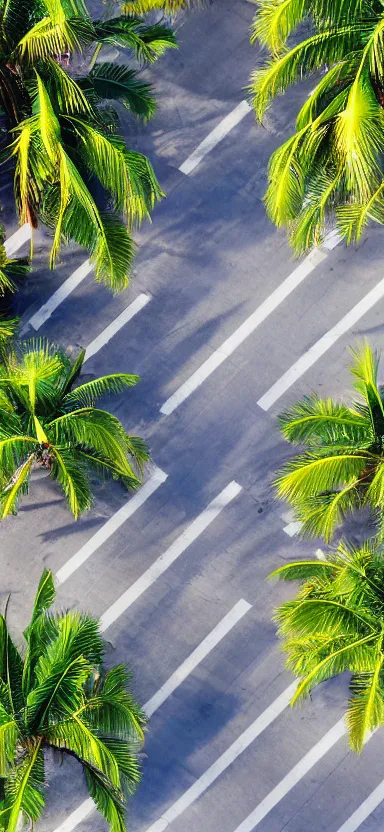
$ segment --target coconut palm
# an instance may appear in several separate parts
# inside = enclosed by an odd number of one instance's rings
[[[59,482],[75,519],[92,505],[90,477],[111,478],[119,481],[128,489],[136,489],[140,484],[139,476],[148,457],[146,445],[140,437],[128,435],[117,417],[95,405],[103,395],[120,392],[138,382],[138,376],[121,373],[116,373],[76,385],[84,358],[84,351],[73,361],[64,352],[42,339],[34,339],[14,345],[0,363],[0,519],[15,512],[20,496],[28,492],[29,480],[34,465],[43,466],[52,478]]]
[[[168,14],[174,14],[182,10],[204,6],[208,0],[127,0],[121,4],[123,9],[129,13],[135,12],[141,14],[145,14],[150,11],[155,10],[161,10]]]
[[[5,617],[0,615],[0,776],[1,780],[0,827],[5,832],[15,832],[21,820],[35,823],[41,816],[44,808],[45,774],[44,758],[47,749],[53,748],[76,759],[82,766],[89,792],[99,810],[108,822],[112,832],[125,832],[124,814],[127,796],[134,791],[140,779],[137,751],[142,743],[145,718],[129,689],[130,675],[123,665],[114,666],[106,673],[103,667],[103,643],[96,620],[88,615],[76,612],[53,614],[50,609],[55,597],[52,572],[44,570],[38,587],[30,623],[24,633],[25,645],[20,651],[9,633]]]
[[[35,227],[41,218],[53,229],[51,267],[55,264],[62,240],[70,239],[87,248],[95,265],[95,277],[117,291],[126,286],[131,267],[134,248],[131,233],[134,226],[148,216],[162,193],[148,159],[139,153],[129,150],[119,134],[117,112],[104,101],[120,100],[134,116],[146,119],[154,113],[155,105],[150,85],[141,80],[134,68],[109,62],[96,63],[87,73],[87,65],[95,61],[95,45],[112,44],[126,47],[136,62],[152,62],[168,48],[175,46],[174,34],[167,26],[146,24],[142,18],[133,14],[102,20],[91,20],[83,0],[0,0],[0,106],[4,112],[7,139],[3,142],[1,161],[13,159],[15,167],[15,195],[20,221]],[[94,197],[97,190],[105,195],[98,200]]]
[[[269,183],[265,199],[269,217],[279,226],[287,226],[291,243],[298,253],[321,240],[328,220],[334,221],[347,241],[358,239],[369,220],[384,222],[384,182],[382,171],[384,105],[384,53],[382,47],[384,34],[384,13],[382,5],[371,0],[283,0],[260,0],[253,25],[252,39],[268,49],[270,58],[263,67],[254,72],[250,87],[257,117],[260,121],[271,101],[293,84],[309,77],[315,72],[315,86],[297,115],[295,133],[273,153],[269,167]],[[303,21],[309,21],[309,28],[301,29],[297,38],[290,37]]]
[[[279,471],[275,483],[278,496],[289,501],[294,508],[296,519],[302,522],[301,533],[310,536],[322,536],[329,542],[335,529],[346,515],[364,506],[370,507],[380,535],[384,536],[384,392],[377,381],[379,358],[366,344],[353,354],[353,363],[351,369],[354,379],[353,386],[359,397],[349,405],[336,402],[331,399],[321,399],[315,393],[289,408],[279,417],[281,432],[286,440],[304,447],[304,451],[286,463]]]
[[[303,583],[296,597],[278,607],[275,614],[287,659],[287,666],[300,680],[292,700],[291,705],[309,695],[312,689],[325,680],[349,670],[352,675],[350,686],[351,695],[346,718],[352,748],[360,753],[366,733],[384,724],[384,563],[383,552],[374,541],[368,541],[360,548],[352,548],[342,541],[335,552],[327,555],[325,561],[307,560],[285,564],[270,575],[285,580],[301,580]]]
[[[0,300],[16,291],[18,283],[28,274],[29,268],[29,261],[27,257],[17,258],[8,257],[5,246],[5,231],[3,226],[0,222]]]

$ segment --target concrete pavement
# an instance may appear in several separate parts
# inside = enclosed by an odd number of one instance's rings
[[[364,335],[380,346],[384,300],[378,300],[265,412],[257,402],[286,371],[380,283],[384,240],[381,228],[373,228],[357,248],[331,250],[191,394],[167,417],[160,407],[233,335],[297,268],[285,240],[266,219],[262,203],[268,156],[288,128],[303,89],[279,101],[267,118],[267,128],[257,127],[249,113],[185,176],[178,167],[244,97],[243,87],[260,56],[247,44],[252,3],[219,1],[207,10],[186,17],[180,30],[181,48],[152,69],[161,104],[155,122],[136,131],[136,146],[151,156],[169,197],[155,212],[153,225],[143,228],[133,282],[125,293],[114,299],[87,276],[38,330],[66,346],[89,345],[143,292],[152,296],[149,302],[85,364],[84,377],[119,370],[140,373],[142,383],[110,403],[128,429],[149,438],[153,461],[168,476],[121,525],[109,521],[132,499],[116,486],[97,487],[94,509],[78,523],[73,523],[58,491],[43,477],[37,478],[17,518],[10,518],[0,526],[2,598],[12,591],[9,619],[21,632],[43,564],[58,572],[87,545],[91,553],[58,588],[61,606],[79,606],[101,616],[134,586],[106,633],[109,662],[126,661],[133,669],[136,694],[145,704],[179,671],[181,681],[150,719],[143,759],[144,781],[129,807],[128,828],[134,832],[189,832],[214,828],[221,832],[242,832],[254,817],[261,832],[337,832],[384,778],[380,731],[369,742],[360,759],[353,756],[337,727],[347,701],[347,678],[324,684],[304,706],[291,711],[281,699],[292,683],[279,651],[271,618],[272,607],[292,592],[289,587],[271,585],[264,577],[283,560],[315,550],[317,544],[290,539],[283,531],[285,508],[274,501],[270,486],[276,468],[290,452],[277,431],[275,413],[309,389],[342,397],[348,386],[348,347]],[[48,809],[40,829],[75,828],[70,816],[87,796],[73,761],[59,769],[49,765]],[[86,258],[81,252],[67,252],[52,282],[39,271],[22,299],[26,317],[35,312]],[[242,599],[251,607],[187,674],[179,668]],[[384,809],[379,805],[358,827],[364,832],[380,832]],[[81,831],[106,829],[102,819],[92,812],[76,826]],[[89,541],[103,528],[101,545],[89,547]],[[40,261],[46,263],[46,242],[42,235]],[[227,491],[233,481],[241,488]]]

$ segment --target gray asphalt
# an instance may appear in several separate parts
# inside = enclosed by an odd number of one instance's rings
[[[177,168],[211,130],[241,101],[250,72],[263,57],[248,43],[248,27],[254,10],[247,0],[218,0],[207,10],[182,17],[179,30],[180,52],[169,54],[151,70],[158,90],[159,113],[148,127],[133,127],[126,115],[123,125],[133,145],[150,155],[168,197],[138,236],[139,247],[132,284],[124,294],[114,298],[88,277],[42,328],[42,333],[74,350],[97,336],[142,290],[151,293],[152,301],[86,365],[85,376],[123,370],[141,374],[142,383],[110,403],[128,429],[149,439],[153,461],[168,474],[168,479],[120,529],[58,590],[58,602],[65,607],[80,606],[99,616],[155,561],[220,491],[234,478],[243,488],[240,494],[160,578],[107,630],[108,661],[126,661],[133,670],[136,696],[146,703],[241,597],[253,605],[249,612],[173,693],[150,720],[143,759],[144,779],[129,808],[128,829],[144,832],[292,682],[277,643],[271,616],[273,606],[289,595],[290,589],[264,581],[270,571],[291,557],[312,554],[318,544],[289,538],[283,531],[286,508],[274,500],[270,485],[274,472],[290,452],[277,431],[276,412],[308,390],[339,396],[349,389],[348,346],[367,336],[377,346],[381,345],[383,301],[379,302],[308,371],[266,414],[256,401],[298,358],[381,280],[384,240],[381,228],[372,228],[357,247],[338,247],[183,405],[168,417],[160,416],[159,407],[297,266],[283,236],[267,221],[262,203],[269,153],[282,141],[307,90],[299,88],[279,101],[260,128],[249,113],[187,178]],[[170,832],[232,832],[342,715],[347,700],[348,677],[324,684],[303,707],[283,712],[170,827]],[[57,571],[127,499],[119,487],[97,487],[94,509],[77,523],[72,522],[58,489],[38,475],[17,518],[7,519],[0,527],[1,601],[11,592],[10,622],[19,632],[25,626],[34,589],[44,564]],[[345,738],[338,742],[259,824],[260,832],[335,832],[384,777],[381,732],[376,733],[359,759],[349,751]],[[36,242],[36,270],[19,302],[25,320],[86,257],[74,249],[64,252],[61,264],[52,277],[47,270],[47,235],[41,233]],[[53,831],[87,794],[75,763],[58,766],[50,759],[47,812],[39,828]],[[359,828],[364,832],[379,832],[384,820],[381,805]],[[81,831],[106,829],[103,820],[94,813],[77,828]]]

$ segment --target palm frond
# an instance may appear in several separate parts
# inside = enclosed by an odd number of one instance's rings
[[[371,433],[369,421],[361,414],[342,404],[338,404],[331,399],[320,399],[315,393],[289,408],[279,416],[280,429],[285,439],[295,443],[306,443],[310,445],[340,442],[351,445],[355,443],[371,444],[375,434]]]
[[[376,650],[372,663],[372,671],[368,673],[358,673],[351,682],[352,695],[347,713],[347,724],[352,748],[359,753],[362,749],[367,732],[375,729],[384,723],[384,691],[382,677],[382,669],[384,656],[381,650]]]
[[[134,386],[140,381],[140,376],[124,373],[114,373],[90,381],[82,384],[76,387],[65,395],[62,400],[64,409],[83,407],[93,407],[96,401],[106,395],[122,393],[126,387]]]
[[[95,91],[98,97],[104,99],[120,100],[124,105],[128,109],[135,115],[146,120],[152,117],[157,109],[151,85],[140,80],[135,71],[125,66],[107,62],[101,62],[96,65],[89,76]]]
[[[59,482],[62,488],[70,509],[75,519],[78,519],[80,515],[91,507],[92,503],[92,495],[87,475],[85,470],[76,454],[76,449],[71,450],[64,448],[51,447],[51,452],[52,458],[50,475]]]

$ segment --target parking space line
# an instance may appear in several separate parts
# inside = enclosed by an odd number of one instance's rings
[[[346,731],[344,718],[342,718],[325,734],[319,742],[314,745],[278,784],[258,805],[242,823],[236,828],[235,832],[252,832],[267,815],[338,741],[344,736]]]
[[[179,170],[183,173],[187,175],[195,169],[204,157],[249,113],[253,110],[246,100],[242,100],[226,117],[224,117],[219,123],[198,146],[188,158],[180,165]]]
[[[144,707],[145,712],[149,718],[172,694],[179,686],[224,637],[253,606],[242,598],[221,620],[211,632],[202,640],[198,646],[180,666],[176,670],[167,681],[147,703]]]
[[[206,791],[212,784],[287,707],[296,689],[298,683],[294,682],[279,696],[271,704],[231,745],[181,796],[156,822],[146,829],[146,832],[162,832]]]
[[[32,326],[36,332],[51,316],[56,309],[77,287],[90,273],[94,267],[88,258],[79,268],[75,270],[53,294],[43,306],[35,313],[29,319],[25,324],[23,328],[26,330],[28,326]]]
[[[252,606],[242,599],[229,612],[180,666],[164,685],[158,691],[142,708],[149,718],[153,714],[196,667],[249,610]],[[87,798],[76,808],[54,832],[71,832],[96,808],[92,798]]]
[[[371,815],[384,799],[384,780],[383,780],[360,805],[338,830],[338,832],[356,832],[365,820]]]
[[[302,525],[301,521],[293,521],[289,523],[283,528],[283,530],[288,536],[292,537],[296,535],[300,529]]]
[[[174,394],[167,399],[160,409],[161,414],[169,415],[186,399],[213,373],[215,369],[223,363],[257,328],[303,281],[328,255],[320,248],[316,248],[308,254],[302,262],[257,308],[188,379],[178,389]]]
[[[133,302],[100,333],[87,347],[85,353],[84,363],[95,354],[113,338],[116,333],[142,309],[146,306],[151,299],[151,294],[141,293]]]
[[[267,411],[322,355],[343,335],[367,312],[384,296],[384,278],[333,327],[326,333],[292,365],[288,371],[281,376],[263,396],[259,399],[258,404],[263,410]]]
[[[123,524],[136,512],[167,478],[167,475],[160,469],[156,467],[152,475],[132,497],[108,520],[103,525],[80,549],[77,553],[72,556],[58,571],[56,575],[56,582],[61,585]]]
[[[27,223],[18,228],[18,230],[8,238],[5,240],[4,245],[7,256],[10,258],[14,255],[23,244],[30,241],[32,231],[31,226]]]
[[[233,480],[194,520],[164,553],[157,558],[154,562],[106,611],[100,618],[100,626],[102,633],[114,622],[152,585],[207,528],[219,515],[224,508],[241,492],[242,487]]]

